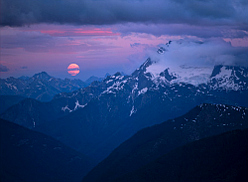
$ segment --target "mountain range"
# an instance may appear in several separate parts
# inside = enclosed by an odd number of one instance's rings
[[[68,93],[64,92],[56,95],[50,102],[42,103],[32,99],[25,99],[10,108],[1,114],[1,118],[5,119],[26,127],[36,130],[54,137],[69,146],[83,153],[98,159],[100,161],[109,155],[112,150],[124,141],[141,129],[145,127],[160,123],[169,119],[182,115],[201,103],[216,103],[248,107],[248,68],[244,67],[220,65],[214,67],[213,69],[181,66],[177,68],[172,68],[162,64],[157,60],[153,60],[149,57],[144,63],[130,75],[124,75],[118,72],[115,74],[107,77],[101,81],[96,81],[92,83],[87,87]],[[165,54],[164,49],[160,48],[157,55]]]
[[[11,77],[4,79],[0,79],[0,85],[1,95],[15,95],[22,96],[28,98],[32,98],[41,101],[50,101],[55,95],[60,93],[63,92],[71,92],[87,86],[92,82],[95,81],[99,81],[103,79],[101,78],[95,77],[93,76],[88,79],[84,82],[82,80],[78,79],[67,79],[69,78],[64,79],[56,78],[49,75],[45,72],[41,72],[36,74],[31,77],[27,77],[23,76],[18,78]]]

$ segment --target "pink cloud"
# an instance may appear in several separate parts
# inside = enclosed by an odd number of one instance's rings
[[[125,35],[121,35],[117,30],[118,26],[99,26],[101,27],[91,26],[53,25],[40,24],[42,25],[33,25],[29,27],[22,27],[14,28],[6,27],[1,29],[2,37],[2,59],[14,65],[9,67],[12,75],[16,72],[20,76],[27,73],[23,70],[19,70],[21,66],[26,65],[30,69],[26,70],[33,74],[40,71],[44,71],[51,72],[54,77],[56,75],[64,77],[68,76],[67,69],[68,65],[73,62],[80,65],[80,72],[77,76],[85,79],[93,75],[99,76],[103,75],[107,72],[112,73],[119,71],[130,73],[136,69],[147,57],[147,51],[151,48],[157,48],[157,45],[165,43],[172,39],[178,39],[183,37],[177,36],[170,36],[164,35],[157,37],[153,35],[144,33],[132,33]]]
[[[23,31],[33,31],[40,32],[44,34],[47,34],[51,36],[59,37],[63,37],[68,36],[66,37],[85,36],[117,36],[121,34],[118,32],[114,32],[112,27],[103,27],[87,26],[81,26],[61,25],[50,25],[42,24],[40,25],[33,25],[32,27],[28,28],[24,28]]]
[[[41,33],[46,34],[52,35],[57,34],[63,34],[67,31],[59,30],[40,30]]]
[[[145,51],[143,51],[162,43],[167,42],[170,37],[162,36],[158,38],[154,36],[146,34],[133,33],[128,35],[122,36],[117,32],[114,26],[108,27],[99,27],[99,28],[91,26],[85,27],[62,25],[34,25],[29,27],[9,28],[2,29],[3,36],[2,45],[3,50],[2,53],[11,55],[8,57],[4,55],[1,58],[16,66],[10,66],[12,73],[17,72],[21,75],[28,73],[19,69],[23,64],[28,65],[30,72],[35,73],[39,71],[51,71],[56,77],[55,73],[66,73],[64,76],[67,76],[67,67],[72,62],[82,65],[80,74],[78,76],[86,78],[92,75],[98,75],[103,72],[104,75],[107,72],[114,73],[110,70],[120,71],[124,71],[128,73],[132,72],[145,58]],[[136,43],[140,46],[131,47],[131,45]]]

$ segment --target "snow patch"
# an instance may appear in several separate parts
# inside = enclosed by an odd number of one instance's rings
[[[66,105],[66,106],[61,108],[61,110],[65,112],[67,110],[70,112],[74,111],[72,110],[68,107],[68,105]]]
[[[139,91],[138,92],[138,96],[147,92],[148,90],[148,88],[146,87],[144,88]]]
[[[190,67],[182,66],[176,67],[176,66],[168,68],[169,67],[164,66],[161,64],[154,63],[148,67],[146,71],[146,73],[150,73],[153,77],[153,80],[159,80],[165,82],[166,82],[165,78],[161,77],[160,74],[167,69],[168,69],[169,74],[175,77],[175,79],[171,80],[170,84],[179,83],[177,84],[184,83],[191,84],[197,86],[200,84],[207,84],[209,80],[212,70],[212,68],[210,67]]]
[[[74,109],[70,109],[67,104],[66,106],[61,108],[61,110],[65,112],[65,111],[69,110],[67,111],[72,112],[78,109],[79,108],[83,108],[88,105],[87,104],[87,103],[83,105],[79,104],[79,102],[80,101],[76,100]]]
[[[164,70],[167,68],[159,64],[154,63],[147,68],[145,73],[151,73],[151,75],[155,76],[153,77],[158,77],[160,73],[164,71]]]
[[[132,108],[130,112],[130,116],[129,114],[130,117],[138,111],[133,107],[135,106],[132,106]]]
[[[84,108],[87,104],[87,103],[84,105],[80,105],[78,99],[75,103],[74,111],[78,109],[79,108]]]
[[[8,88],[16,90],[18,90],[16,86],[11,84],[12,83],[4,83],[6,84]]]
[[[228,77],[228,79],[231,75],[232,71],[233,70],[227,69],[224,67],[222,67],[220,73],[215,76],[214,78],[219,79],[220,78],[222,78],[225,77],[223,78]]]

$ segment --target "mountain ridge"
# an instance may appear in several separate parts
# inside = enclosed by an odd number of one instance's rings
[[[228,181],[230,182],[237,181],[241,182],[246,181],[248,176],[246,172],[247,170],[247,154],[248,129],[244,130],[236,130],[227,132],[222,134],[209,137],[196,141],[190,143],[176,149],[160,157],[146,165],[135,171],[127,174],[113,181],[121,182],[122,181],[136,182],[143,181],[141,182],[152,181],[163,181],[165,178],[167,182],[176,181],[188,181],[192,182],[203,181]]]
[[[197,140],[229,131],[237,129],[244,129],[248,128],[248,108],[237,107],[218,104],[203,104],[196,107],[187,113],[177,118],[169,120],[159,124],[140,130],[130,138],[117,147],[110,155],[101,162],[84,178],[84,182],[110,181],[132,171],[136,170],[172,150],[178,147]]]
[[[2,182],[13,181],[31,181],[29,182],[38,181],[80,181],[82,178],[94,165],[93,160],[90,160],[89,157],[82,154],[68,147],[62,143],[56,140],[51,137],[35,131],[33,131],[8,121],[0,119],[0,136],[1,134],[0,143],[0,179]]]
[[[21,77],[17,78],[11,77],[4,79],[0,78],[0,83],[1,95],[17,95],[25,97],[30,98],[36,99],[40,101],[51,101],[55,95],[56,95],[63,92],[71,92],[88,86],[92,82],[96,80],[102,80],[101,78],[93,77],[93,76],[84,82],[79,79],[72,79],[64,78],[66,79],[55,78],[44,71],[42,72],[34,74],[32,77]]]

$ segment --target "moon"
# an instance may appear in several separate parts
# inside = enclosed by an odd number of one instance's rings
[[[74,63],[70,64],[67,68],[68,72],[71,76],[75,76],[80,72],[80,68],[77,64]]]

